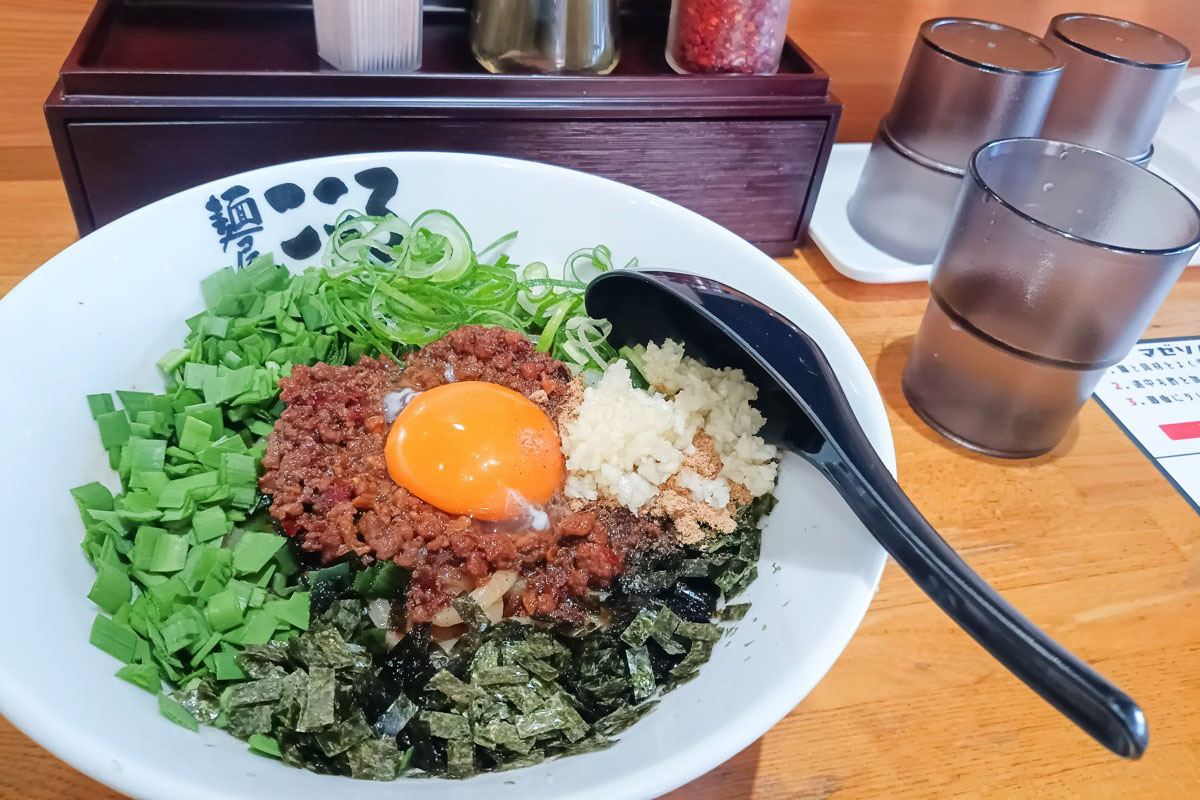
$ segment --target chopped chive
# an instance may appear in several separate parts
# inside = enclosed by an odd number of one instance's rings
[[[237,680],[245,679],[247,675],[238,664],[236,652],[222,651],[213,654],[214,675],[218,681]]]
[[[161,692],[158,696],[158,705],[161,714],[174,723],[194,732],[198,732],[199,728],[197,720],[187,709],[171,696]]]
[[[179,447],[183,450],[193,453],[197,453],[209,444],[213,431],[212,426],[205,422],[193,416],[186,416],[182,427],[179,432]]]
[[[114,507],[114,499],[112,493],[104,486],[96,481],[73,488],[70,492],[85,522],[90,521],[89,511],[94,510],[112,511]]]
[[[96,564],[96,579],[87,597],[103,610],[111,614],[115,612],[124,605],[130,602],[132,595],[132,584],[128,576],[121,568],[106,561],[101,561]]]
[[[205,620],[199,616],[194,607],[186,606],[175,613],[165,622],[160,631],[164,644],[164,649],[169,653],[175,653],[196,642],[207,635]]]
[[[147,392],[124,390],[118,390],[116,393],[118,398],[121,402],[127,414],[134,415],[141,411],[148,410],[151,399],[155,396],[151,393]]]
[[[132,439],[126,448],[130,455],[130,473],[155,472],[162,472],[164,465],[165,452],[167,444],[164,439]]]
[[[151,664],[129,664],[120,668],[116,673],[116,677],[120,678],[153,694],[159,694],[161,687],[161,680],[157,668]]]
[[[220,473],[222,483],[232,486],[244,486],[256,488],[258,479],[255,459],[247,455],[236,453],[223,453],[221,458]]]
[[[118,624],[102,614],[98,614],[93,623],[90,634],[89,640],[92,645],[125,663],[130,663],[134,660],[138,639],[137,635],[132,629]]]
[[[102,446],[108,450],[124,444],[129,439],[130,433],[129,420],[125,410],[102,413],[96,416],[96,421],[100,434]]]
[[[193,355],[189,350],[181,349],[174,349],[169,351],[161,357],[157,363],[158,368],[166,375],[172,375],[184,362]]]
[[[224,640],[221,634],[214,632],[202,645],[194,650],[191,654],[191,659],[194,663],[202,661]]]
[[[388,561],[378,561],[357,574],[354,583],[354,591],[362,597],[373,598],[399,598],[407,590],[412,572]]]
[[[94,420],[101,415],[112,412],[116,409],[115,408],[112,395],[108,393],[92,394],[86,397],[90,412]]]
[[[257,733],[251,735],[247,740],[250,750],[269,757],[280,758],[280,751],[278,741],[274,738],[267,735]]]
[[[278,569],[278,575],[285,577],[289,577],[294,575],[300,570],[300,566],[290,549],[283,547],[275,554],[274,561]]]
[[[134,569],[149,572],[173,572],[184,568],[188,547],[185,536],[169,533],[166,529],[152,526],[140,526],[135,534],[134,545],[129,558]]]
[[[192,518],[192,528],[197,541],[201,543],[220,538],[227,534],[231,527],[223,510],[218,506],[214,505],[196,512]]]
[[[181,576],[185,584],[193,590],[204,585],[212,578],[215,593],[218,583],[222,588],[231,576],[232,553],[228,549],[211,545],[198,545],[189,550],[188,563]],[[212,595],[196,592],[199,596],[204,597]]]
[[[237,592],[229,588],[210,597],[205,610],[205,614],[211,626],[217,631],[226,631],[236,627],[242,623],[244,612],[244,605],[240,602]]]
[[[231,641],[235,641],[243,645],[264,644],[272,638],[278,623],[278,618],[262,609],[255,609],[247,612],[244,624],[233,633],[238,637],[234,639],[232,634],[226,637]]]
[[[264,604],[263,609],[273,614],[280,620],[287,623],[293,627],[303,630],[308,630],[310,618],[310,596],[308,592],[295,592],[288,599],[271,601]]]
[[[350,566],[347,562],[342,562],[331,566],[309,571],[306,575],[309,586],[312,587],[324,582],[332,580],[337,580],[349,576],[351,571]]]
[[[253,531],[245,531],[235,545],[233,551],[233,568],[236,573],[242,575],[255,572],[263,568],[286,542],[285,537],[272,533]]]

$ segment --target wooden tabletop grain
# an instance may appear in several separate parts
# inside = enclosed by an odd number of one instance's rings
[[[956,628],[894,565],[888,565],[879,591],[857,635],[824,680],[784,721],[736,757],[668,797],[672,800],[807,800],[811,798],[1200,798],[1200,518],[1100,409],[1089,401],[1062,445],[1047,456],[1024,462],[999,461],[967,453],[940,438],[917,419],[901,397],[899,377],[928,296],[924,285],[868,286],[837,275],[814,247],[779,262],[830,309],[851,336],[880,385],[895,439],[901,484],[942,535],[1022,611],[1132,694],[1146,710],[1151,732],[1150,750],[1139,763],[1113,758],[1049,708]],[[0,67],[0,296],[76,236],[40,119],[40,102],[89,5],[88,0],[1,0],[7,27]],[[846,105],[854,139],[864,137],[884,110],[918,21],[940,13],[975,14],[1038,29],[1064,3],[1030,0],[998,10],[985,0],[800,0],[793,11],[793,32],[830,71]],[[113,800],[117,795],[53,757],[0,718],[0,800]],[[1164,28],[1200,48],[1200,22],[1185,12],[1192,0],[1066,4],[1119,12]],[[1200,267],[1180,280],[1146,335],[1200,334]]]

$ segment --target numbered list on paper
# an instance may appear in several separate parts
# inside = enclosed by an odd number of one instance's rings
[[[1200,507],[1200,337],[1140,341],[1123,361],[1109,369],[1095,391],[1096,398],[1125,431],[1190,500],[1194,506]]]

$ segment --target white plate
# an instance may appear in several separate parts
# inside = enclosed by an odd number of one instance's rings
[[[848,203],[856,188],[865,165],[870,145],[866,143],[834,144],[810,224],[809,236],[837,271],[853,280],[870,283],[928,282],[933,264],[914,264],[886,253],[863,239],[851,225],[846,211]],[[1149,169],[1174,184],[1195,203],[1200,204],[1200,185],[1193,176],[1200,177],[1200,166],[1193,151],[1191,158],[1179,156],[1180,148],[1172,147],[1169,151],[1151,161]],[[1189,264],[1200,264],[1200,250]],[[1200,136],[1200,129],[1192,129],[1193,142]],[[1172,167],[1168,164],[1186,164],[1188,168]],[[1164,146],[1156,140],[1156,148]]]
[[[859,624],[877,585],[886,557],[825,481],[796,457],[785,458],[779,486],[780,504],[769,520],[759,578],[748,592],[754,608],[695,680],[677,690],[609,750],[464,782],[410,781],[398,786],[311,774],[249,754],[244,744],[213,728],[196,735],[161,718],[151,695],[112,676],[119,664],[86,641],[96,610],[86,598],[94,574],[78,549],[83,530],[67,489],[95,479],[114,484],[83,395],[120,388],[154,390],[163,386],[154,361],[184,338],[186,318],[202,309],[198,280],[229,261],[236,249],[274,251],[310,225],[316,236],[339,208],[364,208],[370,193],[357,179],[383,189],[379,200],[407,219],[428,207],[452,210],[481,245],[515,228],[522,234],[510,253],[517,260],[557,263],[578,246],[607,243],[620,264],[636,254],[643,265],[681,268],[725,281],[773,306],[807,330],[829,357],[868,436],[894,472],[894,455],[884,407],[866,366],[845,333],[811,294],[768,257],[728,231],[672,203],[611,181],[555,167],[493,157],[430,153],[384,153],[325,158],[261,169],[181,192],[107,225],[47,262],[0,301],[0,414],[7,432],[0,440],[0,502],[6,513],[2,534],[7,567],[0,589],[0,711],[42,745],[80,770],[129,795],[166,800],[367,800],[371,798],[489,798],[611,800],[654,797],[697,777],[747,746],[793,708],[829,669]],[[329,206],[313,199],[313,189],[325,177],[343,182],[350,191]],[[252,219],[261,216],[223,250],[213,223]],[[280,213],[265,201],[268,189],[271,198],[306,202]],[[297,257],[285,259],[294,268],[306,263]]]

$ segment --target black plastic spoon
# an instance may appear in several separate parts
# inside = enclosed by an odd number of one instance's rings
[[[1140,758],[1148,744],[1148,732],[1143,711],[1129,696],[1073,655],[1017,611],[973,571],[924,519],[881,461],[856,420],[832,368],[818,346],[795,325],[757,301],[719,282],[681,273],[658,271],[615,271],[600,275],[587,286],[586,305],[589,314],[612,321],[610,341],[619,346],[670,338],[686,343],[688,351],[709,365],[739,367],[760,390],[756,404],[768,420],[762,437],[807,459],[828,478],[868,530],[915,582],[958,624],[1017,677],[1104,746],[1122,757]]]

